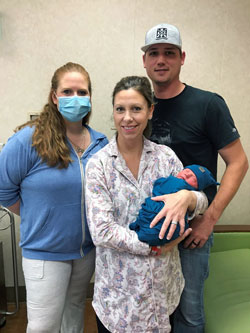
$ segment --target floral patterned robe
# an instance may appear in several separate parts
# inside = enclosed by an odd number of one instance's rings
[[[171,174],[175,176],[183,167],[181,162],[170,148],[157,144],[145,139],[137,180],[133,177],[117,147],[115,136],[109,144],[91,158],[86,166],[86,204],[89,227],[93,241],[96,246],[96,260],[95,283],[93,306],[97,315],[107,329],[113,333],[147,332],[162,333],[170,332],[169,316],[177,306],[184,286],[184,282],[177,246],[165,255],[157,257],[150,255],[150,247],[145,243],[139,241],[136,232],[129,230],[129,224],[135,220],[141,205],[145,198],[151,195],[154,181],[160,177],[167,177]],[[197,192],[197,203],[195,214],[203,212],[208,205],[204,194]]]

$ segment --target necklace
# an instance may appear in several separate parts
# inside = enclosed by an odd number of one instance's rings
[[[74,143],[69,139],[69,140],[78,154],[82,154],[86,151],[84,150],[86,149],[82,148]]]
[[[72,143],[76,150],[76,152],[80,154],[80,153],[83,154],[85,150],[85,149],[80,148],[80,147],[75,145],[75,144]]]
[[[75,149],[78,154],[83,154],[85,151],[85,149],[80,147],[80,146],[77,145],[69,139],[69,140]],[[83,143],[83,147],[85,143],[85,135],[86,135],[83,131],[83,140],[84,138]]]

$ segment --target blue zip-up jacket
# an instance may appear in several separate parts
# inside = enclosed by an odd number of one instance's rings
[[[69,142],[72,162],[67,169],[59,169],[55,167],[50,167],[41,160],[32,144],[32,136],[34,128],[26,127],[16,133],[10,138],[0,154],[0,205],[7,207],[12,205],[20,199],[20,214],[21,218],[20,231],[20,244],[23,256],[31,259],[54,260],[70,260],[80,258],[89,252],[94,246],[91,238],[86,220],[84,198],[84,173],[86,164],[89,158],[108,143],[106,136],[86,126],[90,132],[91,143],[80,159]]]

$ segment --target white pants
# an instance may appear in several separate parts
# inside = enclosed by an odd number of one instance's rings
[[[27,295],[27,308],[28,320],[27,333],[82,333],[84,326],[84,313],[85,301],[90,280],[94,272],[95,260],[95,248],[84,257],[80,259],[68,261],[54,261],[34,260],[23,258],[23,269],[25,280]]]

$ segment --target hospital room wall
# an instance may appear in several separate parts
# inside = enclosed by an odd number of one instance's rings
[[[93,114],[89,125],[106,134],[109,138],[113,135],[111,95],[113,87],[121,77],[129,75],[146,75],[142,63],[142,52],[140,48],[144,42],[145,32],[154,25],[165,22],[177,25],[180,29],[183,41],[183,48],[186,52],[186,60],[182,69],[181,78],[183,82],[200,88],[217,92],[225,98],[240,133],[241,139],[248,156],[250,156],[250,114],[249,110],[250,100],[249,86],[250,50],[250,2],[246,0],[209,1],[201,0],[158,0],[154,3],[150,0],[66,0],[54,1],[32,0],[0,0],[0,85],[1,97],[0,120],[0,142],[6,142],[16,126],[28,120],[31,114],[38,113],[47,100],[50,81],[55,69],[68,61],[79,62],[90,72],[93,88]],[[250,175],[248,174],[237,194],[220,219],[220,224],[249,224],[250,208],[249,202],[250,182]],[[6,285],[13,286],[11,267],[10,251],[6,250],[5,257]],[[21,252],[18,248],[19,284],[24,285],[21,269]],[[8,244],[9,233],[0,233],[0,237]],[[224,168],[224,163],[219,159],[219,180]],[[19,217],[16,218],[17,242],[19,238]]]

